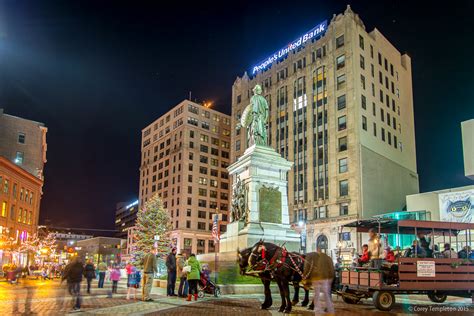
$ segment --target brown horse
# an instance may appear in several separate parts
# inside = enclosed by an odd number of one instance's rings
[[[260,242],[251,247],[238,252],[240,270],[241,274],[249,274],[249,268],[253,274],[261,279],[264,286],[265,299],[261,307],[263,309],[269,308],[272,304],[272,300],[270,288],[271,281],[275,281],[278,285],[282,301],[280,308],[280,312],[287,312],[291,311],[291,306],[296,305],[299,301],[299,292],[301,276],[296,270],[287,269],[284,273],[273,269],[277,266],[281,266],[285,264],[291,264],[291,260],[299,262],[299,265],[302,265],[304,257],[294,252],[288,254],[293,258],[288,257],[284,258],[275,256],[273,251],[272,255],[275,260],[272,262],[267,260],[266,265],[258,264],[255,258],[262,255],[257,254],[259,245],[263,245],[272,249],[275,244]],[[305,288],[305,297],[301,305],[306,307],[309,302],[309,290]],[[289,283],[292,282],[294,287],[294,294],[293,299],[290,303],[289,296]],[[312,302],[308,309],[315,308]]]

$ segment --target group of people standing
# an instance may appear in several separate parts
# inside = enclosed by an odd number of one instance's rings
[[[172,249],[166,260],[166,265],[168,274],[167,283],[167,296],[187,297],[187,301],[191,301],[193,295],[196,301],[198,297],[198,284],[202,271],[201,265],[194,254],[189,255],[191,256],[186,261],[186,253],[182,253],[177,256],[176,253],[176,248],[172,248]],[[180,282],[178,290],[178,294],[175,294],[176,279],[179,272]]]
[[[114,265],[110,268],[103,262],[98,264],[97,269],[94,265],[91,260],[88,260],[84,266],[80,258],[76,257],[65,267],[62,277],[62,281],[66,280],[68,292],[74,299],[74,306],[73,308],[75,311],[80,310],[82,298],[80,291],[80,287],[83,277],[87,280],[87,293],[90,294],[91,290],[92,280],[98,279],[98,288],[104,288],[104,284],[107,272],[109,272],[109,279],[112,283],[111,290],[108,294],[110,298],[114,294],[118,294],[118,283],[121,278],[121,273],[119,265]],[[133,294],[136,300],[136,290],[139,286],[141,279],[141,275],[138,269],[129,262],[126,267],[127,277],[127,299],[130,299],[130,295]]]

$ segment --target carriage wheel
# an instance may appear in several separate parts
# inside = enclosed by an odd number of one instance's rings
[[[430,292],[429,294],[428,292],[428,297],[432,302],[437,303],[442,303],[447,299],[447,295],[442,293],[443,292]]]
[[[384,291],[375,291],[373,295],[373,303],[376,308],[382,311],[390,311],[395,303],[395,297],[393,293],[392,292]]]

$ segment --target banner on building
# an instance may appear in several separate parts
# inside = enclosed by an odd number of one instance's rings
[[[465,223],[469,223],[473,222],[474,194],[474,190],[467,190],[465,191],[451,192],[439,194],[440,221],[456,222]]]

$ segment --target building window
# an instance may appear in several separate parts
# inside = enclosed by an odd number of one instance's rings
[[[22,165],[24,160],[24,153],[22,152],[17,151],[16,154],[15,161],[14,159],[15,164],[20,165]]]
[[[359,35],[359,45],[362,50],[364,50],[364,39],[362,35]]]
[[[25,144],[26,137],[24,133],[19,133],[18,136],[18,143],[23,144]]]
[[[346,136],[344,137],[339,138],[338,142],[339,144],[339,152],[346,151],[347,149],[347,138]]]
[[[344,35],[342,35],[336,38],[336,49],[341,47],[344,46]]]
[[[345,115],[338,118],[338,131],[345,130],[346,128],[346,117]]]
[[[346,79],[346,78],[345,74],[343,74],[337,77],[337,90],[339,90],[345,87]]]
[[[383,128],[381,128],[381,133],[382,141],[385,141],[385,129]]]
[[[206,230],[206,223],[202,222],[198,222],[198,230]]]
[[[346,95],[342,95],[338,97],[337,98],[337,106],[338,110],[344,109],[346,106]]]
[[[373,116],[376,116],[376,105],[374,101],[372,104]]]
[[[340,55],[342,56],[337,57],[336,62],[336,69],[339,70],[343,68],[344,68],[345,64],[345,55]]]
[[[364,91],[366,88],[366,83],[365,78],[362,74],[360,78],[361,80],[361,86]]]
[[[200,151],[206,153],[208,153],[208,146],[204,145],[200,145]]]
[[[237,140],[235,144],[235,149],[236,151],[240,151],[241,147],[241,143],[240,140]]]
[[[376,138],[377,135],[377,126],[375,122],[373,124],[373,133]]]
[[[348,189],[349,191],[348,184],[348,180],[341,180],[343,181],[339,181],[339,196],[343,197],[348,195]]]
[[[362,116],[362,126],[363,130],[367,131],[367,118],[364,116]]]
[[[365,61],[364,56],[360,55],[360,65],[361,69],[365,69]]]
[[[340,206],[340,216],[348,215],[348,210],[349,204],[347,203],[342,203],[338,206]]]
[[[366,107],[366,99],[365,95],[361,95],[361,106],[365,111]]]
[[[325,218],[327,217],[326,206],[323,206],[319,207],[319,218]]]
[[[186,223],[186,228],[190,229],[191,227],[191,221],[187,220]],[[189,240],[191,240],[190,238]],[[185,240],[186,242],[186,239]]]
[[[347,163],[347,158],[341,158],[343,159],[339,159],[339,173],[343,173],[347,172],[348,168]]]
[[[2,217],[6,217],[7,215],[6,216],[7,212],[7,203],[8,202],[4,201],[2,203],[1,215]]]
[[[392,140],[391,136],[391,132],[387,131],[389,132],[387,132],[388,144],[391,145]]]
[[[206,216],[206,211],[200,211],[202,210],[198,211],[198,218],[200,218],[204,219],[208,216]]]

